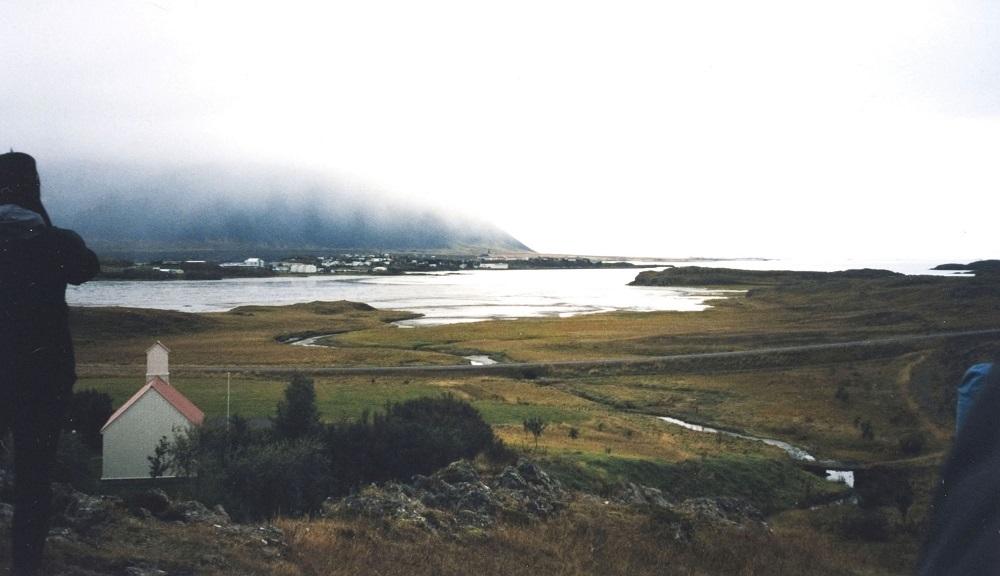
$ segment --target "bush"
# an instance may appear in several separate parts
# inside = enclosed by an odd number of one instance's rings
[[[855,491],[858,497],[859,506],[866,509],[873,509],[877,507],[892,506],[898,507],[903,515],[912,503],[913,495],[911,482],[907,471],[898,469],[873,469],[855,472]]]
[[[862,440],[869,441],[873,441],[875,437],[874,427],[870,420],[860,420],[860,418],[855,418],[855,426],[859,429]]]
[[[190,477],[191,490],[196,498],[207,504],[221,503],[238,520],[254,520],[279,514],[290,515],[310,514],[316,511],[326,497],[345,494],[363,484],[393,480],[407,480],[417,474],[428,474],[458,459],[472,458],[481,453],[497,461],[509,461],[514,457],[494,435],[490,427],[472,406],[449,395],[436,398],[421,398],[398,404],[388,404],[384,412],[373,415],[366,413],[357,421],[330,425],[324,429],[318,422],[314,426],[322,433],[306,434],[310,427],[285,428],[283,433],[251,430],[244,419],[236,415],[226,428],[224,421],[205,426],[174,438],[166,458],[179,473]],[[292,407],[294,398],[287,394],[283,406]],[[289,430],[297,430],[303,437],[289,439]],[[292,414],[287,408],[278,414]],[[309,409],[298,412],[309,416]]]
[[[900,451],[904,454],[910,456],[916,456],[922,453],[925,449],[927,440],[926,436],[923,432],[917,431],[906,434],[900,438],[899,443]]]
[[[543,370],[536,368],[523,368],[520,372],[520,378],[528,380],[535,380],[539,378],[542,374]]]
[[[845,386],[841,384],[838,387],[835,393],[834,397],[841,402],[846,403],[850,401],[850,395],[848,391]]]
[[[479,453],[503,455],[503,451],[491,428],[471,405],[450,395],[444,395],[437,398],[419,398],[399,404],[388,404],[384,413],[370,415],[366,413],[357,422],[328,426],[325,439],[334,478],[334,492],[340,494],[365,483],[392,480],[407,480],[415,474],[428,474],[458,459],[475,457]]]
[[[329,467],[323,445],[318,439],[276,440],[264,431],[251,430],[244,419],[237,415],[231,419],[228,428],[223,420],[174,436],[163,459],[170,472],[189,477],[189,487],[194,498],[207,504],[222,504],[234,518],[241,521],[256,520],[278,514],[297,515],[314,513],[328,494]]]
[[[226,488],[221,502],[227,511],[239,518],[248,519],[268,518],[280,514],[295,516],[317,512],[328,493],[328,465],[322,443],[313,439],[300,440],[274,442],[250,449],[244,449],[236,452],[223,471],[222,484]]]
[[[844,539],[866,541],[885,541],[890,538],[891,526],[887,517],[879,510],[852,509],[841,518],[838,529]]]

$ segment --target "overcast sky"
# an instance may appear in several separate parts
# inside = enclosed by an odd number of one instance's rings
[[[328,174],[361,193],[373,190],[462,211],[491,221],[538,251],[591,254],[964,259],[1000,257],[1000,161],[1000,8],[998,3],[922,1],[877,2],[667,1],[335,2],[173,0],[5,0],[0,24],[0,145],[33,153],[44,168],[65,161],[133,163],[139,171],[200,162],[257,163]]]

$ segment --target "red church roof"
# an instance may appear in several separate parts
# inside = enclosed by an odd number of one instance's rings
[[[151,389],[155,391],[176,409],[190,422],[194,425],[201,425],[204,420],[204,413],[193,403],[175,388],[156,375],[149,382],[138,391],[116,411],[111,416],[101,429],[101,433],[123,414],[144,395]]]

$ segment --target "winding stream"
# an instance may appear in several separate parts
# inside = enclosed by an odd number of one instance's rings
[[[815,457],[803,449],[783,441],[722,430],[691,423],[675,418],[662,416],[657,418],[665,422],[698,432],[724,435],[759,442],[782,449],[794,460],[805,461],[816,461]],[[841,482],[853,488],[854,484],[854,471],[827,470],[826,480],[837,482]]]
[[[337,333],[332,334],[326,334],[304,338],[297,340],[286,342],[289,344],[295,346],[329,348],[334,348],[330,345],[318,344],[316,342],[321,339],[337,335]]]

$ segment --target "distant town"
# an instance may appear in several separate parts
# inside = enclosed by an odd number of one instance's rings
[[[384,253],[346,253],[326,256],[291,256],[273,261],[251,256],[241,261],[217,262],[206,260],[164,260],[141,262],[117,259],[102,259],[102,278],[132,280],[209,280],[227,278],[297,275],[338,274],[392,275],[410,273],[454,272],[476,270],[574,269],[611,268],[644,268],[650,266],[619,260],[610,261],[579,257],[522,256],[498,256],[487,254],[476,256],[438,256]]]

